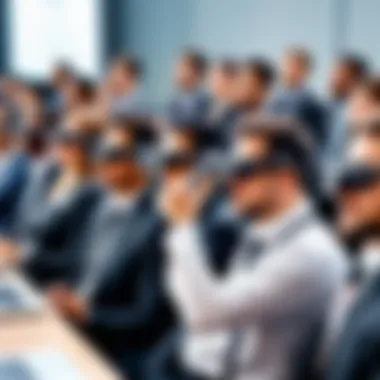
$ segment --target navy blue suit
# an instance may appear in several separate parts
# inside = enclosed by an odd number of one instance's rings
[[[178,93],[170,104],[169,106],[168,115],[171,122],[178,125],[183,124],[191,123],[196,124],[201,124],[205,123],[207,117],[207,113],[210,105],[210,99],[209,95],[199,89],[191,93]]]
[[[105,262],[99,266],[98,273],[91,286],[90,299],[90,319],[85,327],[85,332],[121,369],[132,380],[145,378],[143,374],[151,349],[171,327],[173,323],[173,315],[163,289],[162,269],[164,256],[162,252],[163,246],[162,240],[165,223],[152,206],[149,195],[143,195],[129,212],[118,211],[108,212],[103,201],[99,206],[85,250],[90,255],[96,251],[97,256],[105,255]],[[91,265],[86,263],[76,291],[82,292]],[[98,249],[102,243],[104,248]]]
[[[285,89],[277,94],[268,106],[268,111],[276,114],[294,117],[303,122],[318,145],[323,148],[327,142],[328,134],[328,118],[327,111],[323,105],[318,100],[315,95],[305,89],[291,90],[287,90]]]
[[[346,325],[341,337],[336,354],[333,360],[328,380],[376,380],[380,378],[380,363],[379,359],[380,349],[380,273],[378,273],[366,290],[362,294],[348,318]]]
[[[0,233],[6,235],[11,234],[13,230],[17,213],[19,202],[28,178],[29,162],[28,158],[24,155],[20,153],[14,153],[4,159],[7,161],[2,164],[0,179]]]
[[[28,218],[27,227],[27,241],[30,245],[30,258],[24,263],[23,268],[27,275],[39,285],[44,286],[51,284],[53,282],[62,282],[71,283],[76,280],[82,260],[82,248],[81,244],[87,228],[90,217],[94,207],[97,203],[100,193],[98,188],[92,184],[85,183],[73,191],[62,203],[56,204],[45,200],[40,205],[38,210]]]

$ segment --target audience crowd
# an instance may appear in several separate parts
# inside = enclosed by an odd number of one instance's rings
[[[69,64],[61,63],[54,68],[47,92],[15,78],[3,77],[0,82],[0,269],[20,271],[44,293],[53,307],[113,362],[127,380],[371,380],[380,379],[380,127],[380,80],[363,57],[353,54],[342,55],[334,62],[324,98],[312,90],[310,79],[316,65],[310,52],[300,47],[288,48],[278,66],[263,57],[240,61],[226,59],[210,63],[198,50],[186,50],[178,61],[173,80],[174,96],[159,113],[149,104],[143,90],[144,69],[140,60],[127,54],[113,61],[103,79],[96,84],[82,78]]]

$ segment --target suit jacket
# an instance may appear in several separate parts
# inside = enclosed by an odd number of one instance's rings
[[[13,233],[13,238],[21,242],[26,240],[29,235],[29,221],[33,221],[33,218],[40,209],[43,204],[49,190],[59,173],[59,167],[53,162],[44,162],[30,162],[28,178],[21,196],[17,212]]]
[[[18,205],[28,177],[29,163],[28,158],[24,155],[20,153],[14,153],[10,156],[4,159],[7,161],[3,163],[0,178],[0,234],[11,234],[14,227]]]
[[[329,380],[374,380],[380,378],[380,364],[379,360],[380,348],[380,273],[378,273],[361,295],[349,316],[335,354],[328,377]]]
[[[322,148],[326,146],[328,135],[328,119],[327,112],[325,108],[312,93],[305,89],[296,90],[294,91],[286,90],[280,91],[268,105],[268,110],[273,113],[295,117],[305,124],[305,126],[318,145]]]
[[[239,114],[236,110],[229,106],[222,106],[219,110],[214,108],[219,106],[210,100],[207,109],[205,122],[206,140],[207,138],[206,145],[217,148],[228,148],[230,144],[233,140],[234,126],[238,118]]]
[[[122,226],[122,234],[117,237],[117,241],[109,245],[109,251],[104,253],[107,257],[106,264],[102,268],[93,287],[90,298],[90,319],[84,330],[107,353],[118,362],[121,367],[125,367],[124,361],[128,359],[128,355],[135,350],[146,352],[163,336],[173,323],[173,316],[165,295],[163,289],[162,269],[163,265],[162,244],[161,240],[165,224],[152,205],[150,195],[142,195],[130,212],[121,220]],[[107,236],[100,236],[90,232],[86,250],[89,255],[88,247],[93,247],[99,239],[106,240]],[[82,274],[82,282],[88,270],[87,264]],[[92,228],[95,232],[96,221]],[[101,205],[97,211],[101,212]]]
[[[171,122],[178,125],[182,124],[191,123],[205,123],[210,103],[210,99],[209,95],[199,89],[191,93],[178,93],[170,104],[169,106],[168,115]]]
[[[62,202],[52,203],[45,201],[40,204],[39,209],[28,221],[28,228],[27,246],[30,251],[23,267],[25,273],[41,286],[45,286],[53,282],[64,282],[71,283],[76,280],[82,259],[82,243],[93,209],[99,198],[100,191],[96,186],[90,183],[85,183],[76,189]]]

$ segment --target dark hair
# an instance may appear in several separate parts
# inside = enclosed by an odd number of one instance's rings
[[[220,60],[216,65],[216,67],[220,69],[224,74],[231,77],[236,75],[238,71],[239,67],[238,63],[235,61],[231,59],[222,59],[224,60]]]
[[[291,47],[286,51],[286,55],[290,56],[295,59],[303,65],[307,70],[311,70],[313,68],[314,64],[314,60],[310,51],[304,47]]]
[[[368,63],[364,58],[359,55],[353,54],[344,54],[339,58],[338,62],[342,65],[346,66],[349,70],[356,80],[361,80],[365,78],[369,73],[369,67]]]
[[[182,57],[183,61],[184,59],[191,67],[199,76],[203,76],[205,75],[208,68],[208,62],[206,56],[201,52],[197,50],[189,49],[183,53]]]
[[[275,116],[250,114],[242,118],[238,125],[238,129],[247,134],[256,134],[261,135],[268,139],[270,147],[271,154],[287,157],[299,175],[305,187],[311,196],[316,200],[320,199],[321,194],[318,169],[317,170],[315,143],[303,124],[292,118]]]
[[[85,102],[89,102],[93,100],[95,96],[95,90],[94,85],[91,81],[82,78],[77,80],[76,84],[78,91],[79,95]]]
[[[276,76],[276,72],[274,67],[270,61],[264,58],[256,58],[246,61],[244,66],[252,73],[250,74],[257,76],[260,80],[266,87],[270,87],[274,83]]]
[[[133,77],[138,79],[142,77],[143,71],[143,66],[140,60],[137,58],[131,55],[120,56],[116,61],[116,64],[120,65],[120,66],[126,74],[127,73]]]
[[[367,78],[362,82],[361,87],[366,93],[371,100],[372,101],[377,104],[380,104],[380,77],[374,77],[370,78]]]

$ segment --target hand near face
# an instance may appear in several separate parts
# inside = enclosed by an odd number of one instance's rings
[[[88,319],[88,307],[86,301],[80,297],[74,292],[63,285],[59,285],[49,290],[49,297],[50,301],[56,310],[64,316],[69,319],[79,323],[85,323]]]
[[[20,247],[19,247],[11,241],[7,239],[3,239],[1,240],[0,241],[0,269],[12,268],[18,265],[20,261],[20,257],[19,250],[20,252]]]
[[[192,223],[198,219],[202,209],[211,191],[212,185],[210,181],[204,180],[196,184],[188,182],[188,179],[169,186],[164,186],[161,192],[160,201],[160,208],[163,213],[171,224],[176,225]]]

